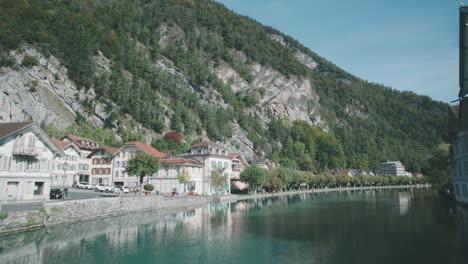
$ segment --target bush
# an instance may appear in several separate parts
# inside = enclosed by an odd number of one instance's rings
[[[38,65],[39,62],[38,61],[35,57],[29,56],[25,56],[23,59],[22,63],[21,64],[23,67],[30,68],[34,66]]]
[[[148,184],[144,185],[144,190],[149,191],[153,191],[154,190],[154,186],[151,184]]]
[[[0,220],[2,220],[8,218],[8,213],[4,212],[2,213],[0,213]]]

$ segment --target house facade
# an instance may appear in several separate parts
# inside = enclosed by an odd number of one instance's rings
[[[228,151],[222,146],[213,142],[205,141],[195,145],[191,147],[191,154],[184,155],[184,158],[190,159],[194,159],[204,164],[202,172],[203,177],[201,190],[201,194],[231,193],[230,192],[231,159],[228,154]],[[214,170],[218,170],[226,179],[226,183],[222,186],[218,188],[212,184],[212,174]]]
[[[80,150],[75,144],[70,142],[57,140],[53,140],[54,144],[64,153],[63,157],[56,156],[53,162],[51,183],[52,187],[62,188],[69,187],[73,186],[74,184],[78,183],[79,179],[78,168],[80,167],[81,157],[82,154]]]
[[[168,158],[161,160],[161,166],[157,174],[151,177],[150,182],[155,188],[155,192],[161,194],[173,192],[175,189],[178,194],[185,193],[203,194],[203,176],[204,164],[198,160],[175,157],[177,158]],[[188,173],[189,183],[187,184],[181,184],[179,180],[179,176],[182,173]]]
[[[240,175],[245,168],[249,166],[247,162],[240,154],[236,153],[229,153],[229,157],[231,158],[231,174],[230,178],[231,190],[236,190],[243,191],[248,189],[248,184],[245,183],[240,180]]]
[[[23,122],[19,123],[0,123],[0,200],[5,201],[38,200],[48,200],[51,184],[51,172],[53,161],[55,156],[64,156],[58,148],[39,126],[33,122]]]
[[[121,186],[125,186],[131,188],[139,186],[139,177],[129,176],[125,171],[126,163],[133,157],[138,153],[143,153],[160,159],[165,158],[166,155],[149,145],[138,142],[131,142],[126,144],[117,151],[113,156],[114,163],[113,170],[113,185]],[[143,180],[144,184],[149,183],[150,177],[153,175],[149,175]]]
[[[91,161],[91,169],[90,182],[93,186],[102,183],[102,184],[113,185],[113,155],[120,149],[106,146],[101,146],[89,154],[88,157]]]
[[[61,138],[61,141],[68,142],[72,143],[78,147],[80,151],[80,155],[79,160],[77,167],[77,173],[76,182],[82,182],[91,183],[90,179],[91,171],[92,160],[88,158],[89,154],[95,150],[100,147],[98,142],[91,139],[77,136],[69,134]]]

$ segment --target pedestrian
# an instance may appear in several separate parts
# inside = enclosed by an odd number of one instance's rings
[[[64,188],[64,199],[68,199],[69,198],[68,195],[68,188]]]

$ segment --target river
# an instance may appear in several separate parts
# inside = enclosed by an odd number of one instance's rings
[[[149,212],[58,226],[30,232],[19,233],[0,237],[0,263],[214,263],[377,263],[468,263],[468,210],[453,204],[448,204],[436,198],[428,190],[393,190],[389,191],[358,191],[317,194],[305,194],[210,205],[165,213]]]

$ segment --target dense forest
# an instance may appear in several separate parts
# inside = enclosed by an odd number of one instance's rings
[[[122,128],[128,114],[145,127],[161,134],[171,131],[178,131],[191,141],[204,133],[213,141],[225,141],[232,136],[234,123],[239,124],[253,144],[256,153],[279,161],[282,165],[303,170],[323,171],[329,168],[357,168],[378,170],[381,160],[401,160],[410,171],[420,172],[426,169],[430,151],[446,138],[446,104],[409,92],[402,92],[352,76],[279,31],[234,13],[218,3],[207,0],[0,0],[0,67],[16,67],[8,52],[25,43],[37,47],[42,53],[56,56],[67,69],[69,78],[81,89],[94,89],[97,95],[94,101],[82,101],[91,112],[96,102],[106,103],[109,116],[104,128],[91,129],[82,116],[76,119],[77,124],[66,131],[94,137],[106,144],[119,145],[109,129],[116,131],[125,140],[145,140],[142,135],[129,134]],[[272,68],[287,76],[298,76],[309,80],[319,97],[320,111],[330,128],[330,134],[305,122],[270,117],[268,121],[261,120],[256,113],[259,107],[257,95],[247,91],[234,92],[229,83],[225,83],[211,70],[224,61],[250,84],[254,77],[248,66],[255,62]],[[161,45],[161,26],[176,25],[184,32],[171,45]],[[202,87],[212,88],[221,104],[206,104],[196,93]],[[319,65],[312,71],[295,58],[294,51],[300,51],[312,57]],[[155,66],[155,62],[162,59],[171,62],[189,81]],[[111,61],[111,71],[99,71],[95,57],[100,52]],[[21,66],[30,67],[37,63],[34,58],[26,57]],[[363,113],[364,117],[349,114],[349,105]],[[271,38],[272,34],[284,37],[286,46]],[[245,54],[246,60],[239,59],[235,51]],[[48,128],[49,133],[66,133]],[[159,140],[156,146],[166,146]],[[170,118],[170,123],[164,122],[165,117]],[[183,151],[177,145],[177,152]]]

